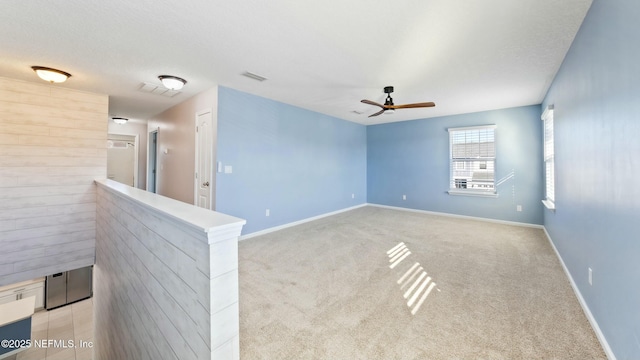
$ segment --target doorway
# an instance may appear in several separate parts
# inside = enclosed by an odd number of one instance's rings
[[[137,187],[138,151],[138,135],[108,134],[107,143],[107,178],[133,187]]]
[[[147,180],[147,189],[149,192],[156,193],[157,185],[157,164],[158,134],[158,130],[155,130],[149,133],[148,142]]]

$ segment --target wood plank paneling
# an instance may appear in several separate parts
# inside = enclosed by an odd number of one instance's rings
[[[0,144],[19,144],[19,138],[16,136],[12,134],[4,134],[0,133]]]
[[[91,230],[86,230],[68,233],[63,236],[56,235],[41,237],[34,237],[13,242],[7,245],[3,250],[9,252],[13,251],[26,250],[33,248],[56,248],[62,244],[65,244],[70,242],[89,241],[95,242],[95,229],[89,229]]]
[[[99,183],[97,191],[97,225],[95,277],[94,326],[102,330],[96,333],[94,355],[96,359],[132,359],[136,358],[173,359],[204,359],[237,360],[239,356],[239,314],[237,241],[244,221],[238,219],[234,224],[220,222],[218,226],[197,226],[188,221],[192,216],[184,217],[186,205],[177,201],[169,206],[159,206],[160,202],[149,200],[149,193],[121,192],[107,185],[108,181]],[[214,256],[226,259],[220,267],[208,266],[210,257]],[[227,272],[213,276],[213,268]],[[212,212],[200,215],[213,217],[221,215]]]
[[[0,199],[9,199],[16,198],[35,197],[61,195],[78,194],[95,193],[95,186],[91,184],[86,184],[71,186],[51,186],[29,187],[0,188]]]
[[[39,156],[44,157],[54,156],[73,157],[102,157],[106,158],[107,153],[106,149],[86,148],[46,147],[43,146],[38,149],[41,152]],[[33,154],[33,149],[27,146],[13,145],[0,145],[0,153],[3,156],[29,156]]]
[[[49,103],[37,104],[27,104],[9,101],[6,101],[0,98],[0,113],[4,114],[9,117],[14,119],[20,116],[30,118],[38,116],[65,119],[68,121],[79,120],[91,122],[101,122],[106,121],[108,111],[100,112],[95,112],[61,108],[57,107],[51,107]]]
[[[177,273],[176,259],[182,250],[166,239],[168,234],[157,231],[160,224],[167,224],[175,229],[174,234],[189,242],[202,253],[208,253],[208,245],[200,239],[193,238],[189,231],[182,230],[170,220],[158,218],[142,206],[134,204],[99,188],[98,193],[98,216],[96,277],[104,277],[104,281],[96,284],[96,299],[94,311],[98,313],[108,311],[104,306],[115,306],[118,311],[109,311],[108,321],[96,323],[104,327],[100,337],[107,337],[124,332],[125,337],[131,340],[120,346],[107,348],[101,345],[109,340],[100,339],[101,344],[96,350],[99,358],[135,358],[139,347],[162,354],[160,358],[175,359],[210,359],[210,335],[208,326],[203,332],[195,318],[209,319],[208,304],[200,304],[198,292],[209,292],[209,278],[203,274],[194,288],[189,284],[193,279],[183,279]],[[197,262],[188,256],[182,256],[183,265],[197,270]],[[136,304],[136,315],[131,317],[127,308],[131,302]],[[107,291],[105,287],[111,282],[122,284],[120,288]],[[136,318],[145,330],[139,333],[134,332]],[[152,330],[158,335],[149,337],[142,335]],[[116,324],[124,325],[121,329]]]
[[[43,174],[43,173],[51,175],[64,176],[77,176],[82,175],[93,176],[96,178],[106,178],[106,166],[95,166],[93,167],[60,167],[56,168],[48,167],[43,168],[41,167],[26,167],[2,168],[2,176],[38,176]]]
[[[89,139],[78,137],[79,138],[69,137],[54,137],[48,136],[26,135],[20,135],[18,143],[22,145],[35,146],[71,147],[103,148],[106,148],[106,136],[104,140],[100,139]],[[106,135],[106,129],[104,134]],[[106,160],[105,165],[106,167]]]
[[[0,167],[13,167],[17,166],[24,167],[22,166],[33,167],[57,167],[80,166],[92,166],[103,162],[106,164],[106,157],[45,157],[37,155],[33,155],[31,156],[0,156]]]
[[[82,203],[95,203],[95,192],[78,195],[41,196],[39,197],[27,197],[9,200],[0,202],[0,210],[11,209],[17,210],[32,207],[52,206],[63,205],[72,205]]]
[[[0,286],[93,264],[95,256],[96,202],[96,192],[93,180],[106,177],[106,144],[108,120],[108,96],[71,90],[51,85],[0,78],[0,248],[8,255],[3,257]]]

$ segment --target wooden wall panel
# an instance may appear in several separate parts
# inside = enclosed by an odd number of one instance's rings
[[[239,343],[238,240],[244,220],[213,212],[108,180],[98,182],[97,195],[97,223],[94,312],[94,326],[102,330],[95,334],[94,359],[204,359],[239,360]]]
[[[3,252],[0,258],[0,286],[93,264],[95,258],[96,192],[93,180],[106,178],[106,144],[108,121],[108,96],[70,90],[59,86],[0,78],[0,248]]]

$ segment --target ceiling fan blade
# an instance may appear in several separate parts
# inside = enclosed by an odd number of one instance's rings
[[[424,102],[422,103],[416,103],[400,105],[392,105],[387,107],[390,108],[397,109],[410,108],[417,108],[430,107],[434,107],[436,103],[432,102]]]
[[[380,109],[380,111],[368,116],[368,117],[372,117],[377,116],[385,112],[387,110],[383,108],[381,111]]]
[[[384,109],[385,109],[385,107],[384,105],[368,100],[364,99],[360,102],[367,104],[380,107]]]

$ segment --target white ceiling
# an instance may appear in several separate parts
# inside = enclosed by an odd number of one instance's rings
[[[351,121],[367,124],[423,118],[535,104],[541,102],[591,4],[591,0],[403,0],[399,1],[353,0],[296,1],[291,0],[189,0],[1,0],[0,5],[0,76],[39,82],[30,66],[36,65],[53,67],[72,73],[72,78],[60,86],[110,95],[110,115],[145,119],[218,84]],[[384,102],[383,86],[395,86],[393,97],[396,104],[435,101],[436,108],[398,110],[395,114],[367,118],[379,108],[359,103],[363,99]],[[188,83],[178,95],[172,98],[137,91],[143,82],[158,83],[157,76],[164,74],[186,78]],[[269,79],[261,83],[240,75],[246,70]]]

